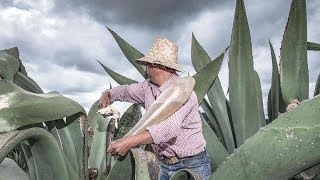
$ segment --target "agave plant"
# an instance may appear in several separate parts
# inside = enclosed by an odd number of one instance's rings
[[[81,119],[85,128],[86,123],[85,119],[86,113],[83,107],[76,102],[63,96],[57,92],[44,93],[35,81],[29,77],[19,57],[19,52],[17,48],[9,48],[11,49],[0,50],[0,75],[1,73],[0,85],[0,160],[2,168],[0,170],[1,177],[6,177],[24,179],[79,179],[87,177],[88,171],[86,157],[82,155],[87,152],[85,141],[80,129],[80,122],[76,119]],[[17,173],[9,175],[5,170],[7,168],[15,168]],[[14,160],[7,159],[8,157]]]
[[[318,116],[320,115],[319,108],[320,99],[316,96],[319,92],[319,77],[314,91],[315,97],[308,101],[308,91],[309,81],[307,58],[307,50],[319,51],[320,45],[316,43],[307,42],[306,0],[292,0],[288,21],[284,34],[281,48],[280,71],[279,70],[272,45],[269,40],[272,64],[272,82],[268,98],[268,119],[264,113],[261,86],[258,73],[254,70],[250,32],[245,7],[243,0],[237,0],[236,5],[229,51],[229,96],[226,97],[217,74],[225,52],[212,61],[193,34],[192,35],[191,60],[196,72],[194,76],[197,82],[194,90],[198,96],[199,102],[203,110],[203,130],[207,143],[208,152],[211,158],[214,172],[211,179],[277,179],[300,178],[302,170],[304,175],[312,177],[319,176],[320,155],[317,150],[319,143],[318,127],[320,123]],[[144,178],[152,180],[153,169],[149,172],[145,161],[141,162],[135,158],[143,158],[149,160],[150,164],[155,164],[145,153],[141,153],[143,157],[138,157],[133,150],[127,157],[118,159],[111,170],[108,179],[118,178],[123,179],[129,179],[135,176],[142,177],[136,173],[144,172]],[[144,55],[109,28],[108,29],[114,38],[127,59],[146,79],[146,72],[133,61]],[[99,62],[108,74],[119,84],[130,84],[137,81],[121,75]],[[191,171],[185,170],[177,173],[172,179],[177,179],[184,176],[193,176]],[[294,102],[300,105],[288,113],[285,109]],[[125,168],[126,175],[116,173]],[[205,74],[206,79],[200,78],[199,73]],[[216,62],[216,68],[210,68]],[[203,84],[210,85],[207,89]],[[205,93],[208,98],[203,98]],[[210,77],[210,81],[206,78]]]

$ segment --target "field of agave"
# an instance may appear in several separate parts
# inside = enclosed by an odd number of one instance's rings
[[[236,0],[236,4],[230,45],[213,61],[192,34],[191,61],[197,73],[193,76],[196,82],[194,90],[202,107],[203,129],[213,169],[210,179],[320,179],[320,95],[320,74],[319,74],[313,97],[309,100],[309,77],[307,51],[320,51],[320,44],[307,41],[306,0],[292,0],[288,21],[284,31],[278,64],[271,42],[270,47],[271,56],[266,58],[272,60],[272,82],[268,97],[268,115],[264,114],[262,94],[259,76],[254,69],[250,32],[243,0]],[[33,79],[29,77],[19,57],[18,48],[0,50],[0,179],[30,179],[35,180],[66,179],[106,179],[110,180],[147,179],[158,179],[158,162],[154,154],[148,151],[148,145],[133,149],[124,157],[110,157],[106,152],[106,147],[111,140],[123,137],[142,117],[141,105],[133,104],[119,119],[98,113],[97,102],[93,104],[88,114],[78,103],[55,92],[45,93]],[[146,79],[145,69],[133,61],[143,55],[109,28],[108,29],[129,61]],[[228,97],[225,96],[218,75],[224,56],[228,51],[229,82]],[[119,84],[129,84],[137,82],[114,71],[99,62],[109,75]],[[184,179],[188,176],[195,176],[192,172],[186,169],[176,173],[171,179]]]

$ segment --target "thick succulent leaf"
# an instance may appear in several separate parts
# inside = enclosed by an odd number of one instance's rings
[[[94,118],[99,109],[98,106],[99,100],[98,100],[96,101],[95,101],[93,105],[92,105],[90,109],[87,117],[88,121],[88,123],[89,127],[90,127],[94,128],[96,125],[96,119]]]
[[[7,158],[5,158],[0,164],[0,175],[1,179],[7,179],[5,180],[15,179],[24,180],[28,180],[30,179],[27,173],[22,170],[16,163],[16,162],[11,159]]]
[[[50,130],[50,133],[54,136],[61,147],[65,155],[66,160],[69,162],[72,168],[76,173],[77,171],[78,176],[82,175],[79,173],[81,168],[81,164],[79,164],[75,146],[71,135],[69,130],[67,126],[66,127],[59,129],[55,127]]]
[[[127,85],[135,83],[137,83],[137,81],[131,79],[121,75],[121,74],[115,72],[110,69],[104,65],[100,62],[98,61],[100,64],[104,69],[118,84],[123,85],[127,84]]]
[[[17,145],[25,140],[28,140],[34,160],[37,178],[38,179],[45,179],[49,180],[62,179],[68,179],[69,175],[67,169],[66,164],[63,157],[63,153],[54,137],[50,133],[44,129],[40,128],[30,128],[25,130],[16,130],[5,133],[0,134],[0,163],[7,155],[7,154],[11,152]]]
[[[187,177],[190,177],[194,179],[195,180],[201,180],[201,179],[196,173],[189,169],[184,169],[180,170],[173,174],[173,176],[169,179],[172,180],[185,180],[189,178]]]
[[[203,116],[201,116],[202,120],[203,133],[207,144],[206,147],[207,150],[211,161],[210,160],[211,166],[213,171],[222,163],[229,154],[226,149],[221,142],[214,133],[208,124],[204,119]]]
[[[140,73],[144,78],[148,78],[147,77],[146,69],[141,65],[135,62],[135,60],[140,58],[144,56],[144,55],[137,50],[120,37],[120,36],[113,31],[107,27],[107,28],[114,38],[118,44],[124,54],[129,61]]]
[[[320,110],[320,96],[317,96],[312,99],[305,101],[298,107],[286,113],[281,115],[275,120],[273,122],[262,128],[253,136],[245,141],[243,145],[236,149],[234,153],[217,169],[211,179],[243,179],[247,180],[254,179],[287,179],[304,170],[320,163],[320,153],[319,149],[320,143],[319,133],[320,129]]]
[[[18,70],[20,65],[20,62],[18,58],[16,58],[16,56],[11,55],[11,51],[10,49],[6,49],[4,50],[0,50],[0,73],[1,77],[10,81],[13,81],[14,77],[14,76]],[[9,50],[9,54],[8,52]]]
[[[76,102],[63,96],[56,92],[52,92],[44,94],[35,94],[24,90],[12,83],[6,80],[1,80],[0,83],[0,132],[7,132],[18,128],[24,126],[59,119],[73,115],[80,112],[85,114],[84,108]]]
[[[320,44],[312,42],[307,42],[307,49],[310,50],[316,51],[320,51]]]
[[[315,177],[319,175],[320,175],[320,164],[318,164],[296,175],[289,180],[302,180],[306,179],[319,180],[315,178]]]
[[[316,83],[314,92],[314,96],[318,95],[319,93],[320,95],[320,73],[319,73]]]
[[[82,157],[83,151],[82,153],[83,142],[83,138],[80,127],[80,124],[78,120],[75,120],[74,122],[67,126],[67,127],[69,131],[75,147],[76,153],[76,161],[77,159],[79,170],[78,168],[77,174],[81,175],[82,173]]]
[[[24,141],[19,144],[21,145],[19,145],[25,159],[27,164],[28,170],[28,174],[31,180],[36,179],[36,168],[32,153],[31,148],[31,147],[27,141]]]
[[[211,125],[213,126],[213,129],[215,133],[222,143],[225,145],[225,144],[222,133],[221,134],[221,129],[218,122],[217,122],[215,113],[214,113],[212,108],[210,106],[206,99],[204,99],[200,104],[205,113],[209,120]]]
[[[255,88],[255,79],[253,66],[252,47],[249,27],[248,23],[244,4],[243,0],[237,0],[230,45],[229,56],[229,91],[230,107],[232,116],[232,120],[235,133],[236,145],[237,147],[241,145],[247,138],[256,133],[259,128],[260,121],[259,123],[260,112],[258,109],[257,101],[258,102],[256,93]]]
[[[90,151],[90,155],[88,160],[89,168],[94,168],[98,169],[98,172],[97,179],[106,179],[107,174],[106,171],[106,157],[107,159],[106,150],[106,140],[107,142],[106,135],[106,130],[108,126],[109,122],[109,118],[104,118],[100,113],[96,113],[94,120],[95,118],[97,123],[94,129],[93,141],[92,142]]]
[[[132,104],[121,117],[119,124],[119,127],[115,135],[115,139],[119,139],[121,138],[131,130],[140,119],[142,117],[141,106],[140,104]]]
[[[212,61],[209,63],[194,75],[193,76],[196,82],[194,89],[198,99],[198,103],[200,104],[200,103],[203,99],[212,85],[214,81],[218,75],[223,59],[225,51],[222,54],[213,61]]]
[[[286,28],[284,34],[281,47],[280,56],[280,73],[281,71],[280,79],[281,89],[283,98],[286,104],[289,104],[293,99],[304,100],[309,98],[309,77],[307,55],[307,31],[306,8],[306,0],[293,0],[291,6],[288,20]]]
[[[255,71],[254,70],[255,84],[255,85],[257,104],[259,122],[259,126],[262,127],[266,125],[266,122],[264,113],[263,104],[263,100],[261,86],[260,80],[257,72]]]
[[[30,77],[26,76],[23,74],[19,72],[17,72],[14,77],[14,83],[20,87],[28,91],[35,93],[44,93],[42,89],[40,88],[38,84],[33,81]]]
[[[273,47],[270,41],[269,42],[271,52],[272,66],[272,74],[271,87],[268,98],[268,112],[269,122],[270,122],[277,118],[279,113],[279,100],[280,84],[280,80],[278,67],[276,58]]]
[[[114,165],[113,165],[111,170],[107,178],[107,180],[133,180],[134,178],[134,169],[135,171],[133,164],[134,164],[134,160],[131,153],[127,153],[127,155],[122,157],[120,157],[116,160]]]
[[[219,125],[220,125],[223,138],[223,142],[224,141],[229,153],[232,153],[235,148],[234,138],[233,137],[232,130],[228,115],[226,104],[226,100],[220,81],[218,76],[217,76],[208,92],[207,91],[208,98]],[[192,63],[194,68],[197,72],[201,70],[207,64],[211,62],[210,58],[206,52],[199,43],[194,36],[193,34],[192,36],[192,42],[191,53]]]
[[[156,156],[151,152],[143,150],[139,148],[134,148],[130,150],[133,156],[135,164],[134,163],[135,171],[135,179],[140,180],[158,180],[159,176],[159,170],[160,172],[159,166],[159,162]]]

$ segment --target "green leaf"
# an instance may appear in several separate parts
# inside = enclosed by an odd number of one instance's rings
[[[83,154],[82,150],[83,144],[83,138],[80,127],[80,124],[78,120],[75,120],[74,122],[67,126],[67,127],[69,131],[75,147],[76,153],[76,161],[77,159],[79,170],[78,168],[77,174],[81,175],[82,173],[82,160]]]
[[[6,49],[4,50],[0,50],[0,73],[1,77],[10,81],[13,81],[14,77],[14,76],[18,70],[20,65],[20,63],[19,59],[14,56],[11,55],[11,49]]]
[[[319,73],[316,83],[314,92],[314,96],[318,95],[319,93],[320,95],[320,73]]]
[[[307,56],[307,31],[306,8],[306,0],[293,0],[291,6],[288,20],[286,28],[284,33],[280,55],[280,69],[281,73],[280,78],[281,89],[284,101],[287,105],[294,99],[301,101],[309,98],[309,80]]]
[[[0,173],[1,179],[8,179],[6,180],[15,179],[24,180],[28,180],[30,179],[28,175],[28,174],[21,169],[16,163],[16,162],[11,159],[7,158],[5,158],[0,165]]]
[[[33,81],[30,77],[26,76],[19,72],[18,71],[14,77],[14,83],[20,87],[28,91],[35,93],[44,93],[43,91],[35,81]]]
[[[222,163],[229,154],[221,142],[214,133],[206,121],[205,121],[203,116],[201,115],[202,120],[202,124],[204,137],[206,141],[207,145],[206,144],[206,149],[208,152],[210,159],[211,166],[213,171]]]
[[[151,152],[143,150],[139,148],[134,148],[130,149],[134,159],[135,165],[134,163],[135,171],[135,179],[144,180],[155,180],[159,179],[159,174],[160,170],[159,167],[159,162],[156,156]]]
[[[129,180],[134,179],[134,165],[133,167],[134,162],[133,162],[134,160],[131,153],[127,153],[127,155],[122,157],[119,157],[116,161],[111,170],[107,178],[107,180]],[[119,173],[119,172],[123,172],[124,173]]]
[[[104,118],[100,113],[96,113],[94,120],[95,118],[97,123],[95,127],[93,139],[91,146],[89,160],[88,158],[88,163],[90,168],[97,168],[98,170],[98,174],[97,179],[106,179],[107,174],[106,173],[106,157],[107,159],[106,150],[106,140],[107,142],[106,135],[106,130],[108,126],[109,122],[109,118]]]
[[[135,60],[140,58],[144,56],[144,55],[137,50],[120,37],[120,36],[113,31],[107,27],[107,28],[114,38],[118,44],[124,54],[129,61],[140,73],[145,79],[147,78],[147,74],[145,68],[141,65],[135,62]]]
[[[254,134],[258,131],[260,122],[259,120],[261,113],[258,108],[257,101],[257,94],[255,90],[255,78],[253,65],[252,48],[251,41],[250,32],[243,0],[237,0],[230,45],[229,56],[229,91],[230,107],[232,116],[232,120],[235,133],[236,145],[237,147],[241,145],[246,139]]]
[[[269,39],[270,51],[271,49],[272,68],[272,74],[271,87],[270,92],[268,98],[268,112],[269,122],[270,122],[277,118],[279,113],[279,100],[280,84],[280,80],[278,67],[277,62],[272,44],[271,43]]]
[[[261,128],[255,135],[245,141],[245,143],[235,150],[234,154],[230,155],[226,160],[214,173],[210,178],[213,179],[237,179],[241,180],[270,179],[287,179],[302,171],[320,163],[320,154],[319,150],[320,142],[319,134],[320,128],[319,113],[320,105],[320,95],[310,100],[305,101],[298,107],[280,116],[271,123],[266,126]]]
[[[258,75],[256,71],[254,71],[255,83],[256,94],[258,114],[261,116],[258,116],[259,122],[259,126],[262,127],[266,125],[266,122],[264,113],[263,104],[263,100],[261,86],[260,80]]]
[[[222,136],[229,153],[232,153],[235,148],[235,145],[229,118],[228,115],[226,104],[226,100],[220,81],[218,76],[217,76],[213,83],[213,84],[207,93],[209,101],[212,107],[213,111],[216,116],[217,121],[221,128]],[[198,42],[192,33],[192,42],[191,53],[192,63],[194,68],[197,72],[201,70],[206,65],[212,61],[206,52]]]
[[[104,69],[118,84],[123,85],[127,84],[127,85],[135,83],[137,83],[137,81],[131,79],[121,75],[122,74],[119,74],[113,71],[104,65],[99,61],[98,61],[100,64]]]
[[[307,42],[307,50],[320,51],[320,44],[312,42]]]
[[[28,140],[34,160],[37,178],[38,179],[54,180],[57,179],[68,179],[69,175],[67,169],[66,164],[63,158],[63,153],[55,139],[49,132],[44,129],[40,128],[31,128],[24,130],[16,130],[5,133],[0,134],[0,162],[2,162],[6,155],[12,151],[17,145],[25,140]]]
[[[213,61],[212,61],[194,75],[193,76],[196,82],[194,89],[198,99],[198,103],[200,104],[206,94],[212,85],[214,81],[218,75],[223,59],[225,51],[222,54]]]
[[[56,92],[52,92],[44,94],[35,94],[24,90],[12,83],[6,80],[0,80],[0,98],[1,96],[0,105],[0,132],[7,132],[18,128],[27,125],[40,123],[53,120],[60,119],[79,113],[85,114],[84,108],[74,101],[63,96]]]
[[[26,141],[22,141],[24,142],[21,142],[19,146],[21,147],[22,153],[23,153],[27,164],[28,170],[28,174],[31,180],[32,179],[36,179],[36,168],[34,160],[32,153],[31,148],[28,142]]]

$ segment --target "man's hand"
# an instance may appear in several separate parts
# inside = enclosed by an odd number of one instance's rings
[[[106,151],[112,155],[118,155],[123,156],[127,154],[130,148],[140,145],[144,144],[148,144],[153,143],[153,140],[149,132],[150,131],[144,131],[142,132],[132,136],[122,138],[112,142],[111,143]]]
[[[129,138],[124,138],[111,142],[111,143],[106,151],[112,155],[118,155],[123,156],[127,154],[129,150],[132,146],[129,140]]]
[[[111,97],[109,92],[108,91],[104,91],[101,96],[98,104],[98,108],[101,109],[107,107],[110,103],[110,101]]]

